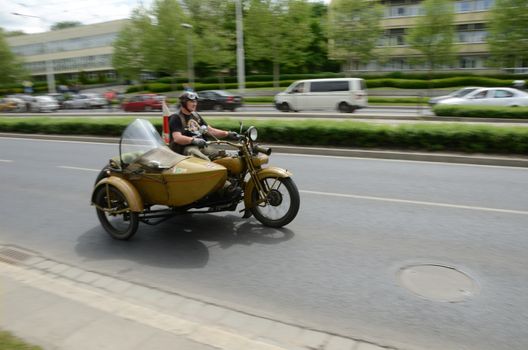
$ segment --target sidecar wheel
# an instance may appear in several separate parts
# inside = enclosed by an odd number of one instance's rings
[[[136,232],[139,224],[138,213],[129,211],[129,206],[125,197],[118,189],[112,186],[108,186],[108,195],[107,192],[107,186],[101,186],[97,191],[95,198],[96,210],[98,218],[102,226],[112,238],[120,240],[129,240]],[[115,211],[119,212],[114,214]]]
[[[296,216],[298,212],[300,204],[300,198],[298,190],[295,184],[291,178],[279,178],[269,177],[260,180],[267,194],[267,198],[266,202],[257,204],[250,209],[256,219],[266,226],[279,228],[286,225],[292,221]],[[257,189],[255,187],[252,194],[252,199],[256,202],[259,198]]]

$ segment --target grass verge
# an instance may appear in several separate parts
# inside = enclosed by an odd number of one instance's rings
[[[10,333],[6,331],[0,331],[0,349],[5,350],[42,350],[42,348],[38,346],[31,345],[20,339],[14,336]]]

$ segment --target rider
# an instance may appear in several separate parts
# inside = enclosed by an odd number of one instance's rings
[[[170,148],[176,152],[185,155],[192,155],[207,160],[217,155],[219,150],[214,147],[207,147],[207,137],[200,132],[201,125],[207,127],[207,133],[217,138],[228,138],[234,140],[238,140],[238,134],[234,132],[217,129],[207,124],[205,121],[196,111],[198,100],[198,96],[195,92],[189,91],[185,91],[179,96],[180,104],[180,111],[172,115],[169,120],[170,136]]]

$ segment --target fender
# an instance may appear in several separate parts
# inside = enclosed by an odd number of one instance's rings
[[[286,170],[278,167],[268,167],[260,170],[257,174],[259,180],[270,177],[273,178],[285,178],[290,177],[294,174]],[[255,186],[255,185],[251,178],[246,182],[244,190],[244,202],[245,208],[251,208],[251,194]]]
[[[140,195],[136,188],[128,181],[116,176],[110,176],[103,179],[96,184],[93,192],[91,201],[93,205],[94,197],[97,189],[107,184],[115,187],[122,192],[126,199],[132,212],[142,212],[144,209],[143,203]]]

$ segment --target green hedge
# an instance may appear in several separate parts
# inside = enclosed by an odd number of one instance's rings
[[[243,122],[246,126],[253,125],[257,126],[262,143],[292,144],[296,145],[396,149],[430,151],[448,151],[528,155],[528,128],[502,127],[450,123],[446,124],[418,124],[384,125],[347,121],[320,121],[252,120]],[[89,119],[81,120],[69,118],[26,118],[6,117],[0,119],[0,131],[5,132],[39,133],[79,135],[119,136],[124,128],[135,118],[127,118]],[[222,129],[239,130],[237,119],[225,119],[209,118],[209,123]],[[161,129],[161,118],[149,118],[160,132]]]
[[[373,88],[388,87],[406,89],[418,89],[439,88],[443,88],[463,86],[480,86],[487,87],[506,86],[510,86],[513,84],[513,80],[496,79],[473,76],[469,76],[465,77],[460,77],[440,79],[426,80],[396,79],[377,79],[367,80],[366,83],[368,88]]]
[[[528,107],[508,107],[486,106],[471,106],[449,105],[440,105],[433,107],[433,112],[438,116],[468,117],[487,118],[500,118],[523,119],[528,119]]]

